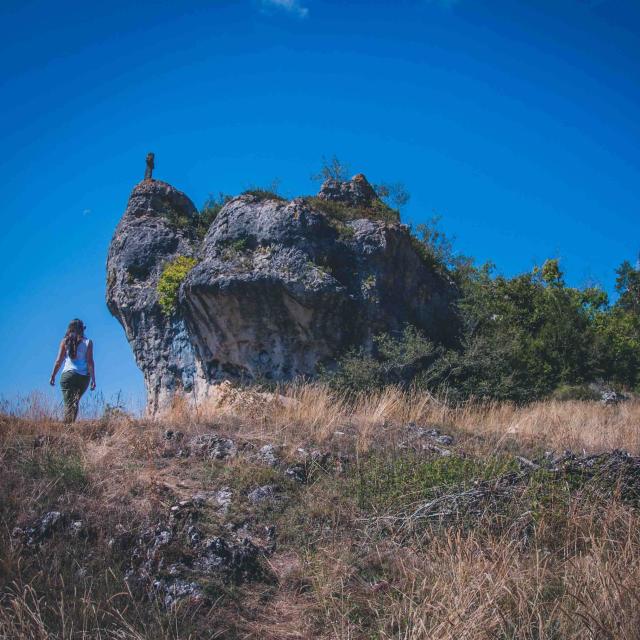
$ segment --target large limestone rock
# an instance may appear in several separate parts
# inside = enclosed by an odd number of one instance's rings
[[[330,366],[340,354],[353,345],[371,346],[374,335],[400,329],[407,323],[417,326],[436,341],[451,342],[458,327],[452,305],[457,292],[450,281],[422,259],[405,226],[383,220],[336,218],[335,203],[344,204],[351,216],[370,205],[383,206],[362,174],[349,181],[325,183],[318,197],[288,201],[247,194],[233,199],[222,208],[201,242],[192,230],[197,211],[187,196],[162,181],[146,180],[135,187],[111,243],[107,265],[107,305],[123,326],[145,380],[151,412],[168,404],[177,391],[198,398],[207,395],[212,385],[224,379],[253,380],[287,380],[316,374],[319,364]],[[176,312],[167,318],[158,302],[157,285],[165,266],[179,256],[195,257],[198,261],[179,287]],[[332,200],[332,208],[325,211],[322,203]]]

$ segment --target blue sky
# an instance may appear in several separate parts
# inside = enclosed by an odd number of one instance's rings
[[[524,271],[549,256],[559,257],[571,285],[595,281],[611,291],[616,265],[639,254],[640,4],[635,0],[404,0],[394,2],[319,0],[154,1],[94,3],[3,0],[0,6],[0,169],[3,179],[0,289],[2,297],[0,394],[6,398],[48,388],[47,381],[57,345],[69,319],[83,317],[96,346],[98,384],[108,401],[121,389],[126,399],[141,399],[144,386],[121,328],[104,303],[106,250],[133,185],[142,177],[147,150],[156,152],[156,176],[185,191],[199,207],[210,193],[233,193],[280,178],[283,193],[292,196],[317,190],[309,178],[324,156],[337,155],[373,181],[403,181],[413,195],[403,217],[414,223],[438,213],[445,231],[456,236],[458,249],[482,262],[490,259],[506,275]]]

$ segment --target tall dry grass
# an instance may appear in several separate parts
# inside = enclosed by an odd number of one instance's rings
[[[284,444],[297,445],[306,441],[326,443],[345,430],[352,432],[360,450],[367,450],[373,444],[393,435],[394,427],[413,423],[451,429],[477,437],[483,437],[495,445],[511,440],[544,446],[557,450],[569,449],[589,452],[614,449],[624,449],[634,454],[640,453],[640,401],[633,400],[609,407],[594,401],[568,401],[546,400],[522,406],[504,402],[468,402],[458,406],[447,405],[427,393],[390,387],[383,390],[348,398],[320,384],[296,384],[281,388],[278,393],[264,394],[253,392],[231,391],[204,401],[194,408],[180,399],[175,406],[157,417],[157,422],[196,426],[204,423],[224,425],[225,420],[232,420],[232,426],[248,436],[278,440]]]
[[[392,388],[349,399],[321,385],[289,385],[271,394],[227,388],[196,406],[179,399],[161,416],[141,418],[117,412],[65,428],[35,401],[23,416],[0,414],[0,640],[195,640],[199,638],[441,640],[637,640],[640,636],[640,515],[635,505],[615,495],[596,500],[577,489],[563,502],[548,498],[536,514],[523,502],[507,513],[483,516],[472,522],[427,525],[418,537],[377,528],[372,522],[382,514],[368,512],[353,496],[359,468],[371,454],[394,450],[409,421],[455,435],[455,450],[479,457],[546,449],[594,452],[620,448],[640,456],[640,402],[631,401],[607,408],[595,402],[545,401],[523,406],[495,402],[451,407],[426,394]],[[107,543],[116,527],[140,528],[152,523],[177,499],[203,489],[216,489],[216,477],[203,462],[165,458],[166,428],[192,434],[214,431],[253,443],[279,443],[293,457],[298,448],[315,446],[353,454],[353,471],[339,476],[322,473],[310,484],[296,489],[290,505],[269,516],[279,531],[278,551],[266,560],[273,582],[242,587],[210,610],[162,609],[152,601],[139,599],[129,592]],[[53,508],[77,510],[98,531],[94,540],[74,546],[54,543],[40,551],[20,549],[10,530]],[[225,463],[225,484],[236,474],[252,477],[245,459]],[[47,472],[50,459],[64,463]]]
[[[431,538],[420,550],[383,543],[373,551],[378,565],[384,565],[384,580],[362,578],[361,559],[350,558],[343,544],[322,549],[327,561],[310,573],[315,576],[316,608],[333,631],[325,637],[340,638],[363,638],[369,630],[373,637],[384,639],[429,640],[637,640],[640,626],[640,518],[616,504],[603,513],[581,507],[570,520],[553,550],[534,545],[529,549],[508,533],[497,537],[478,530],[468,533],[449,531]],[[307,601],[300,608],[311,608]]]

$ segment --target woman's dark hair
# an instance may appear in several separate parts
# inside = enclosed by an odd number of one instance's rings
[[[64,341],[68,356],[72,359],[75,359],[77,352],[77,348],[84,337],[84,333],[85,327],[83,322],[79,319],[73,319],[69,324],[66,333],[64,337]]]

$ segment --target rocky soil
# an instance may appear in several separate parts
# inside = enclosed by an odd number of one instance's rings
[[[0,639],[185,640],[224,638],[296,639],[440,638],[444,640],[502,638],[616,638],[636,640],[640,575],[640,465],[636,402],[605,404],[597,402],[510,407],[447,409],[396,390],[344,405],[324,388],[291,388],[289,397],[246,391],[223,382],[227,399],[209,413],[183,408],[161,418],[135,418],[111,410],[102,418],[64,428],[54,420],[0,416]]]

